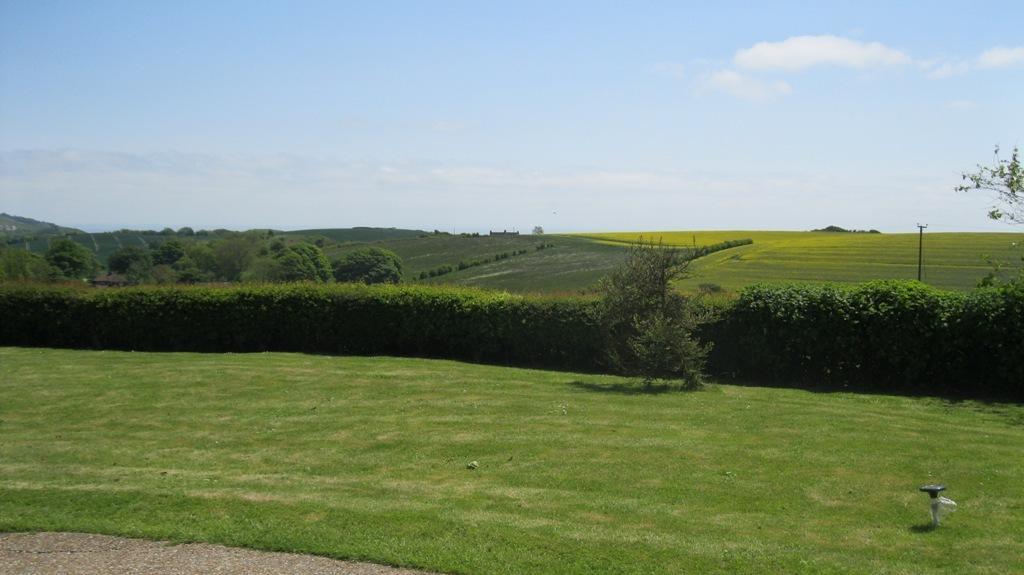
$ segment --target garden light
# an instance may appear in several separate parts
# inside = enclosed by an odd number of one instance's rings
[[[932,521],[932,527],[938,527],[942,515],[956,510],[957,504],[952,500],[938,495],[947,488],[944,485],[938,484],[925,485],[920,487],[919,491],[928,493],[930,497],[930,510]]]

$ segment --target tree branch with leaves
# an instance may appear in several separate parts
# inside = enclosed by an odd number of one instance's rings
[[[1009,159],[1001,158],[1000,148],[996,145],[994,164],[990,166],[977,165],[978,171],[973,173],[962,173],[963,184],[954,189],[959,192],[987,191],[994,194],[1000,205],[993,207],[989,214],[990,219],[1007,221],[1016,224],[1024,224],[1024,171],[1021,166],[1018,147],[1014,147]]]

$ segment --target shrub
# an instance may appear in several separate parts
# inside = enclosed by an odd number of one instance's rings
[[[680,251],[657,244],[645,244],[641,242],[632,246],[625,260],[602,282],[600,290],[603,294],[602,316],[610,364],[620,373],[642,377],[647,385],[657,379],[676,380],[686,387],[700,386],[707,347],[695,341],[693,334],[702,317],[688,301],[673,290],[671,282],[684,276],[689,262]]]

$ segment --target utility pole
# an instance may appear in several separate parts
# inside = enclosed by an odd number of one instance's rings
[[[925,224],[926,225],[916,224],[919,229],[919,248],[918,269],[917,278],[920,282],[922,278],[923,248],[923,230],[929,226]]]

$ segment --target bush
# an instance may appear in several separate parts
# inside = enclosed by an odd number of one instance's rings
[[[691,303],[673,290],[671,282],[684,276],[689,262],[679,250],[658,245],[640,243],[632,246],[624,262],[602,282],[600,290],[603,294],[602,316],[610,365],[622,374],[640,376],[648,386],[656,379],[675,380],[685,387],[698,387],[702,381],[702,371],[708,347],[696,341],[693,333],[703,317]]]

